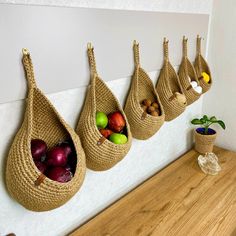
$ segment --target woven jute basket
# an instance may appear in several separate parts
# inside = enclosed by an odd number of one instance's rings
[[[38,89],[35,82],[32,63],[30,55],[27,49],[23,49],[23,63],[29,88],[28,95],[26,102],[27,104],[23,122],[21,127],[17,133],[11,146],[7,160],[6,171],[6,183],[8,191],[13,198],[26,208],[33,211],[47,211],[59,207],[67,202],[79,189],[83,182],[86,170],[85,159],[85,154],[81,145],[79,138],[72,128],[62,119],[53,106],[43,93]],[[71,181],[64,183],[59,183],[48,178],[39,171],[35,165],[31,153],[31,139],[43,139],[47,144],[49,149],[61,141],[68,138],[71,138],[75,147],[77,155],[77,164],[75,173]]]
[[[211,88],[212,84],[212,78],[210,69],[206,61],[203,57],[201,53],[201,36],[200,38],[198,34],[197,39],[197,43],[196,48],[197,54],[195,60],[194,65],[198,79],[199,79],[199,83],[202,88],[203,92],[204,93],[208,91]],[[202,76],[202,72],[206,72],[210,77],[210,79],[209,83],[206,83],[203,78]]]
[[[208,152],[212,152],[213,150],[215,140],[217,136],[217,133],[209,135],[204,135],[199,133],[195,130],[194,129],[195,145],[195,150],[200,153],[203,154],[207,153]]]
[[[183,95],[183,91],[180,83],[179,78],[170,62],[169,63],[168,48],[168,42],[165,37],[164,40],[163,46],[164,50],[164,63],[159,75],[156,87],[156,90],[159,96],[164,109],[165,117],[165,121],[170,121],[174,119],[184,112],[185,109],[187,104],[185,96]],[[177,98],[176,93],[179,93],[184,98],[185,102],[180,103],[178,99]]]
[[[90,66],[91,74],[91,83],[87,91],[85,102],[82,110],[76,130],[79,134],[86,154],[86,161],[87,167],[93,170],[98,171],[103,171],[111,168],[125,157],[129,150],[131,146],[132,137],[128,121],[124,112],[118,101],[111,91],[98,75],[97,73],[94,52],[94,50],[90,43],[88,45],[88,57]],[[126,122],[126,132],[128,140],[126,144],[115,144],[110,141],[103,136],[99,131],[96,125],[96,113],[98,110],[107,114],[118,111],[122,114]]]
[[[160,128],[163,124],[165,119],[164,111],[158,95],[152,82],[147,73],[140,67],[139,52],[139,45],[135,40],[133,45],[135,66],[134,74],[133,74],[130,88],[126,103],[124,110],[127,116],[130,126],[133,137],[137,139],[144,140],[149,138],[155,134]],[[148,114],[141,108],[141,104],[144,99],[149,99],[152,101],[156,101],[159,105],[160,115],[156,117]]]
[[[196,100],[200,98],[201,94],[201,93],[196,92],[190,83],[189,79],[191,79],[191,82],[194,81],[199,85],[199,82],[194,68],[187,56],[187,40],[184,36],[183,41],[183,56],[182,61],[180,65],[178,73],[181,85],[182,85],[183,93],[185,94],[187,101],[187,105],[189,105],[196,101]]]

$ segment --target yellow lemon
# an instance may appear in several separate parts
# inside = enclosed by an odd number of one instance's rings
[[[210,81],[210,77],[206,72],[202,72],[202,76],[204,81],[207,83],[211,82]]]

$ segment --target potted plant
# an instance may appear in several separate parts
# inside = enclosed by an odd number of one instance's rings
[[[209,127],[214,124],[218,124],[219,125],[224,129],[226,128],[225,123],[221,120],[216,120],[218,119],[214,116],[210,117],[210,118],[206,115],[203,116],[203,117],[199,119],[197,118],[194,119],[190,122],[194,125],[198,125],[202,126],[194,130],[195,144],[195,150],[200,153],[204,154],[208,152],[212,152],[214,144],[217,134],[215,130],[210,128]]]

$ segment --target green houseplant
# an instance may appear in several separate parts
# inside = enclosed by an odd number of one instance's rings
[[[194,130],[195,144],[195,150],[199,152],[204,154],[207,152],[212,152],[214,144],[217,134],[215,130],[209,127],[212,126],[210,125],[216,124],[220,125],[224,130],[226,128],[225,124],[222,120],[218,120],[215,116],[210,117],[210,118],[206,115],[203,116],[203,117],[199,119],[197,118],[194,119],[190,122],[194,125],[199,125],[200,127]]]

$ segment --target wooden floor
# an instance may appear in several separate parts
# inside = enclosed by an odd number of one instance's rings
[[[215,147],[215,152],[219,158],[220,163],[222,170],[218,176],[208,176],[201,172],[196,161],[198,154],[192,150],[145,182],[88,222],[73,232],[70,236],[134,236],[138,235],[147,236],[153,235],[158,236],[167,236],[171,235],[180,236],[236,236],[236,153]]]

